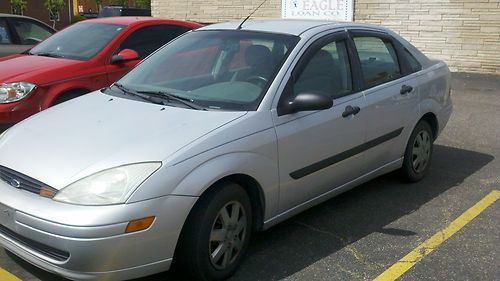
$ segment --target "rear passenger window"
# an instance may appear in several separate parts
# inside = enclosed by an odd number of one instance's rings
[[[173,39],[186,32],[190,30],[185,27],[177,26],[159,25],[151,26],[145,27],[135,31],[127,38],[124,41],[116,52],[117,53],[124,49],[131,49],[135,51],[139,54],[140,59],[143,59],[159,48]]]
[[[294,93],[298,94],[302,92],[321,92],[330,95],[333,99],[341,97],[352,92],[353,89],[350,66],[346,45],[344,40],[330,43],[324,46],[313,55],[300,75],[298,80],[294,83]]]
[[[420,71],[422,68],[421,64],[417,61],[415,57],[406,49],[405,50],[406,57],[410,66],[411,71],[412,73]]]
[[[401,77],[401,72],[396,52],[393,46],[389,41],[385,41],[377,37],[355,37],[354,40],[359,57],[364,78],[364,83],[366,87],[372,87]]]

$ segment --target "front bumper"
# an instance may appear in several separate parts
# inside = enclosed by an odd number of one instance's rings
[[[170,266],[180,232],[189,212],[197,198],[182,196],[167,196],[129,204],[109,206],[91,207],[70,205],[56,202],[25,191],[17,190],[0,180],[0,241],[0,245],[30,263],[47,271],[55,273],[71,279],[84,280],[106,279],[111,280],[122,280],[135,278],[168,270]],[[156,216],[154,223],[149,229],[135,233],[125,234],[125,228],[130,220],[140,219],[149,216]]]
[[[30,95],[23,99],[19,101],[11,103],[4,104],[0,104],[0,127],[3,125],[17,123],[39,112],[43,109],[41,104],[44,97],[44,89],[37,88]]]

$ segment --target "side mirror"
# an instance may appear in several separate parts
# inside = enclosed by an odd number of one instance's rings
[[[325,94],[316,92],[301,92],[291,100],[284,103],[278,107],[278,115],[280,116],[294,113],[304,111],[308,111],[323,110],[331,108],[333,105],[333,101],[331,97]]]
[[[140,60],[139,55],[136,51],[129,49],[124,49],[121,51],[116,55],[112,56],[111,60],[111,64],[116,64],[123,63],[129,61],[136,60]]]

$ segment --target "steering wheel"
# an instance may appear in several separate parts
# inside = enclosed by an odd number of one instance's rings
[[[26,45],[35,45],[41,42],[42,40],[37,38],[31,37],[24,39],[22,43]]]
[[[256,85],[262,87],[266,84],[267,84],[268,81],[269,80],[264,77],[255,75],[253,76],[251,76],[246,79],[245,80],[245,81]]]

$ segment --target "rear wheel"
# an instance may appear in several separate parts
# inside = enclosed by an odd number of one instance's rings
[[[226,183],[216,186],[206,194],[202,196],[191,212],[182,231],[174,259],[174,267],[197,280],[223,280],[234,274],[247,248],[251,232],[252,215],[250,201],[247,192],[240,186],[233,183]]]
[[[403,176],[408,180],[412,182],[416,182],[421,180],[426,175],[429,168],[432,156],[434,138],[431,127],[426,121],[420,121],[415,128],[411,135],[405,151],[403,166],[401,170]]]

